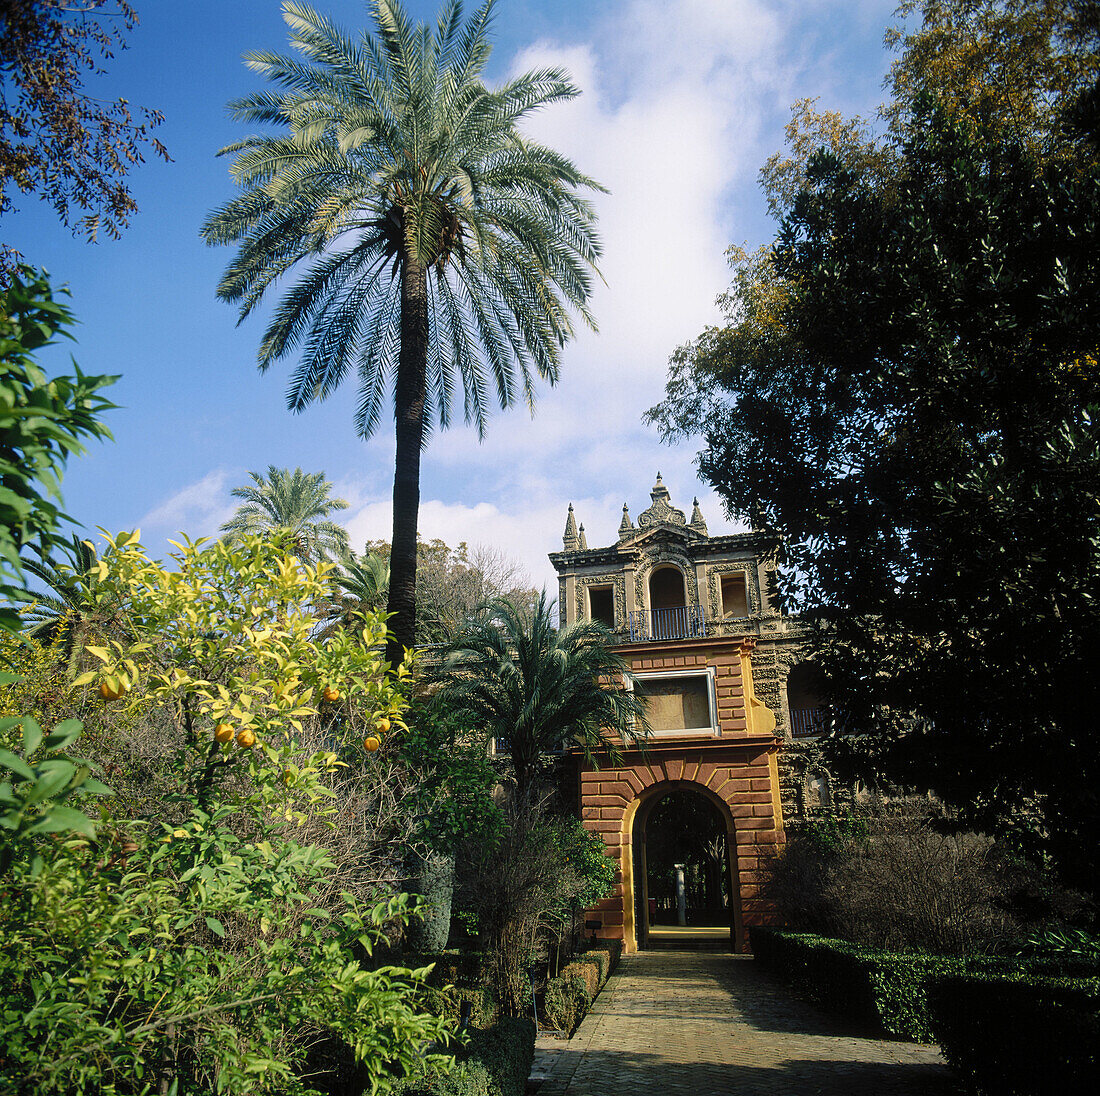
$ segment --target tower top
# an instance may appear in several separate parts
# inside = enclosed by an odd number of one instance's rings
[[[578,549],[579,545],[579,540],[577,526],[575,521],[573,504],[571,502],[568,507],[568,511],[564,534],[563,535],[563,547],[565,551],[574,551]]]

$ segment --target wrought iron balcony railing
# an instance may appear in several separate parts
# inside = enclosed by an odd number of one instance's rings
[[[810,737],[824,733],[828,725],[828,711],[824,708],[815,708],[811,709],[790,709],[791,731],[793,737]]]
[[[701,607],[695,606],[681,606],[669,608],[636,611],[628,614],[628,623],[631,641],[656,640],[665,640],[702,637],[706,635],[706,624]]]

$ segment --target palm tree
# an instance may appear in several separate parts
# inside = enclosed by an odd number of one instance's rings
[[[211,244],[240,244],[217,290],[223,299],[239,303],[243,321],[276,283],[285,288],[258,350],[261,370],[302,349],[288,389],[288,405],[296,412],[331,393],[353,367],[359,378],[355,426],[364,439],[378,430],[391,390],[397,429],[389,608],[394,617],[387,655],[392,665],[414,641],[416,557],[421,452],[434,425],[449,426],[459,390],[465,419],[483,435],[491,392],[503,409],[521,397],[532,407],[535,375],[556,382],[562,345],[573,335],[570,307],[594,328],[587,306],[598,248],[594,211],[579,191],[599,188],[567,159],[522,135],[517,125],[535,109],[579,94],[563,72],[555,67],[527,73],[492,91],[480,80],[491,49],[487,36],[496,0],[485,0],[465,23],[461,0],[446,0],[435,29],[411,23],[398,0],[372,0],[374,30],[353,39],[306,5],[284,2],[291,43],[303,59],[266,52],[250,53],[246,63],[276,86],[229,104],[236,119],[281,127],[279,136],[250,136],[223,151],[237,154],[232,171],[243,193],[210,216],[202,233]]]
[[[537,773],[540,756],[570,747],[579,747],[590,762],[604,750],[615,760],[619,754],[617,738],[636,745],[643,742],[648,730],[643,699],[632,690],[628,662],[611,649],[612,634],[599,622],[579,621],[558,631],[554,625],[545,590],[529,614],[505,599],[492,600],[466,625],[449,646],[437,675],[441,683],[439,699],[452,713],[464,715],[475,725],[507,745],[519,795],[526,796]]]
[[[221,527],[228,540],[253,535],[283,534],[291,538],[297,555],[309,562],[316,562],[330,554],[344,555],[348,550],[348,537],[343,527],[327,519],[329,514],[349,508],[345,499],[330,497],[332,485],[322,472],[308,474],[298,467],[292,472],[271,465],[265,478],[261,473],[249,471],[254,484],[233,488],[231,495],[244,501],[230,520]]]
[[[321,636],[327,636],[338,630],[353,627],[364,613],[378,611],[384,603],[389,585],[390,572],[388,560],[369,551],[361,555],[348,552],[341,557],[338,567],[330,576],[334,588],[333,595],[321,609],[322,619]]]

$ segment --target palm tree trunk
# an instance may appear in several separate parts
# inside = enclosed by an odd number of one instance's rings
[[[412,647],[415,639],[415,600],[420,462],[423,445],[428,334],[427,270],[421,263],[407,259],[402,268],[401,303],[401,344],[395,389],[396,449],[388,611],[394,615],[389,622],[391,634],[385,656],[392,667],[402,662],[404,647]]]

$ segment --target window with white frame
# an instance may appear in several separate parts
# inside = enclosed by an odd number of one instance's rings
[[[644,697],[651,734],[656,735],[695,732],[717,734],[718,729],[714,667],[699,669],[667,672],[659,671],[634,674],[631,686],[635,692]]]

